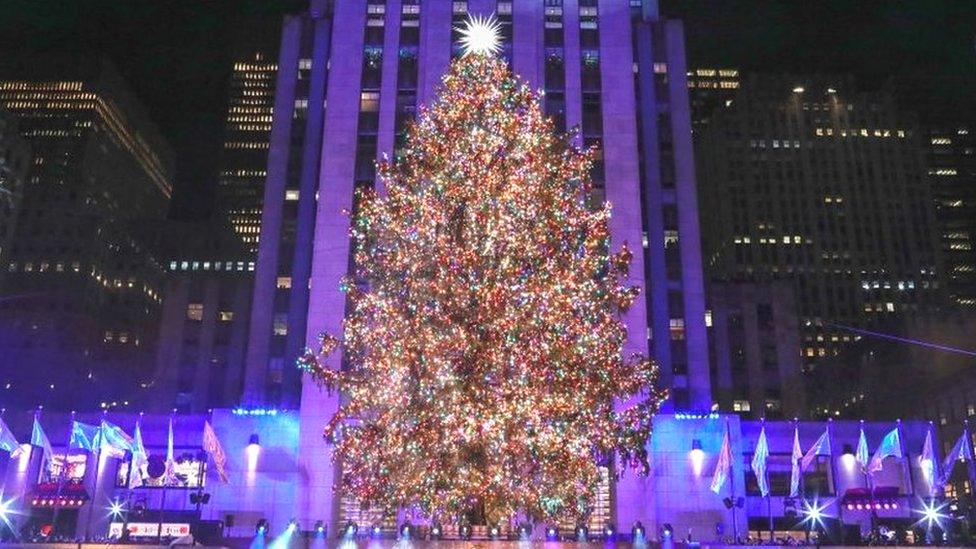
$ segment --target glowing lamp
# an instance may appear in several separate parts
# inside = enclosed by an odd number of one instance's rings
[[[663,538],[671,538],[673,535],[673,527],[670,523],[666,523],[662,526],[661,533]]]
[[[442,526],[436,522],[432,524],[430,531],[430,535],[431,539],[440,539],[442,535],[443,531]]]
[[[344,536],[347,540],[355,537],[358,530],[358,527],[356,523],[352,521],[346,523],[344,530]]]
[[[795,93],[803,93],[805,90],[805,88],[801,86],[795,86],[792,91]]]
[[[500,536],[500,528],[496,525],[492,525],[489,531],[489,534],[492,539],[498,539]]]
[[[555,526],[551,525],[546,528],[546,540],[554,541],[558,539],[558,530]]]
[[[323,521],[319,520],[314,524],[314,530],[318,536],[324,536],[326,532],[326,528]]]
[[[850,444],[844,444],[843,448],[843,452],[840,459],[842,465],[847,472],[854,472],[857,464],[853,449]]]
[[[259,435],[255,433],[250,435],[248,444],[246,448],[247,464],[247,470],[252,473],[256,471],[258,458],[261,449]]]
[[[615,529],[613,525],[609,524],[604,527],[604,534],[605,538],[610,539],[612,539],[615,535]]]
[[[697,476],[701,476],[704,462],[705,454],[702,448],[701,439],[692,439],[692,448],[689,454],[694,474]]]
[[[459,529],[459,535],[461,539],[466,540],[471,537],[471,527],[467,524],[463,524]]]
[[[634,541],[639,541],[644,540],[645,536],[645,530],[643,525],[640,521],[636,521],[632,529],[632,536]]]
[[[269,524],[267,520],[262,518],[256,524],[256,535],[260,537],[266,535],[269,529]]]
[[[578,541],[584,541],[588,539],[588,529],[586,526],[581,524],[581,525],[577,526],[576,531],[576,536]]]
[[[288,526],[287,527],[287,532],[291,533],[297,531],[299,525],[297,520],[293,518],[289,522]]]
[[[373,538],[378,538],[382,535],[382,530],[379,524],[373,524],[371,528],[371,534]],[[402,534],[406,529],[406,527],[405,527],[401,530]]]

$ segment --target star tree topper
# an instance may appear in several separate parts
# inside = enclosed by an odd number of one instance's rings
[[[497,19],[492,16],[483,17],[479,15],[469,16],[463,26],[455,28],[461,35],[460,43],[464,57],[471,54],[494,55],[501,51],[501,43],[500,36],[501,26]]]

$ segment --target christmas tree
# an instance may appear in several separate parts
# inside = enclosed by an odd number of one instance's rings
[[[355,246],[355,275],[342,283],[350,302],[341,340],[326,334],[318,351],[308,352],[298,363],[318,381],[344,394],[343,405],[324,430],[344,468],[340,489],[388,510],[409,506],[446,523],[477,507],[494,523],[521,512],[540,519],[584,517],[600,478],[599,465],[618,457],[622,465],[645,466],[652,419],[665,395],[654,388],[657,366],[643,356],[622,357],[626,328],[620,319],[639,291],[620,284],[632,256],[625,246],[613,254],[609,230],[610,205],[590,206],[592,151],[572,147],[569,136],[558,136],[540,108],[540,97],[512,75],[481,28],[470,25],[468,41],[487,44],[452,62],[437,100],[410,129],[403,153],[378,167],[387,195],[368,192],[358,195],[351,231]],[[339,371],[325,367],[324,357],[341,348],[347,364]]]

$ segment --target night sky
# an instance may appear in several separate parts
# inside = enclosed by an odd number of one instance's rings
[[[233,60],[252,51],[275,49],[282,14],[303,9],[307,0],[5,0],[0,8],[0,51],[4,55],[33,52],[89,51],[104,54],[114,61],[175,149],[177,161],[177,192],[171,213],[180,218],[206,216],[219,153],[228,77]],[[876,87],[888,82],[895,86],[901,102],[931,120],[958,117],[973,120],[976,103],[976,2],[969,0],[766,0],[751,2],[740,0],[662,0],[664,13],[685,19],[690,66],[723,66],[775,72],[852,72],[865,87]]]

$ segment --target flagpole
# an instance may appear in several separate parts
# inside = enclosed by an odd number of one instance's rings
[[[876,529],[878,516],[874,504],[875,496],[873,479],[873,475],[870,471],[871,458],[869,453],[868,462],[863,465],[863,474],[866,485],[869,491],[870,499],[870,518],[871,536],[873,537]],[[860,422],[860,426],[861,432],[863,432],[865,420],[861,419]]]
[[[939,455],[939,445],[936,441],[934,422],[929,419],[928,434],[932,441],[932,452],[933,466],[932,464],[933,477],[931,481],[930,499],[937,497],[944,497],[944,488],[941,484],[942,472],[941,468],[942,464],[942,459]]]
[[[976,482],[976,464],[974,459],[971,458],[966,460],[968,478],[971,486],[974,486]],[[971,450],[972,447],[972,439],[970,434],[969,422],[967,418],[964,422],[964,435],[966,438],[966,443]]]
[[[107,410],[103,410],[101,422],[99,426],[98,445],[98,450],[96,460],[95,477],[91,499],[91,505],[86,526],[85,540],[90,541],[91,526],[96,507],[96,500],[100,474],[100,469],[102,454],[102,449],[104,434],[101,432],[107,415]]]
[[[905,442],[905,439],[901,419],[896,419],[896,426],[898,434],[900,451],[902,455],[903,461],[907,466],[908,488],[909,495],[916,496],[911,463]]]
[[[835,501],[838,511],[838,519],[840,526],[840,541],[842,545],[845,540],[845,531],[843,515],[843,503],[841,500],[837,473],[834,452],[835,445],[833,435],[833,418],[828,418],[827,427],[827,435],[828,447],[830,451],[829,459],[830,469],[835,496]]]
[[[775,536],[774,520],[771,507],[771,487],[769,483],[768,464],[764,468],[765,484],[767,488],[766,501],[770,535],[770,543],[774,542]],[[761,434],[764,433],[765,423],[765,412],[763,412],[763,416],[761,418]],[[768,459],[768,445],[767,447],[767,461]]]
[[[65,446],[63,466],[60,472],[56,494],[55,505],[53,512],[52,525],[52,538],[55,538],[58,530],[58,521],[61,505],[61,498],[68,465],[68,455],[70,448],[72,434],[76,413],[73,409],[70,414],[71,423],[69,424],[68,437],[68,441]]]
[[[176,411],[175,407],[171,413],[169,420],[167,435],[167,454],[163,478],[163,486],[160,501],[157,538],[157,543],[161,544],[162,539],[163,521],[163,517],[168,484],[171,478],[171,473],[170,468],[172,465],[169,459],[169,441],[170,435],[173,431],[173,422]],[[175,455],[172,457],[175,459]]]
[[[732,506],[731,507],[732,515],[733,537],[733,544],[737,544],[739,539],[738,534],[736,514],[736,510],[735,477],[735,459],[730,459],[729,482]],[[726,436],[729,441],[729,449],[731,455],[731,440],[729,420],[726,418]]]

